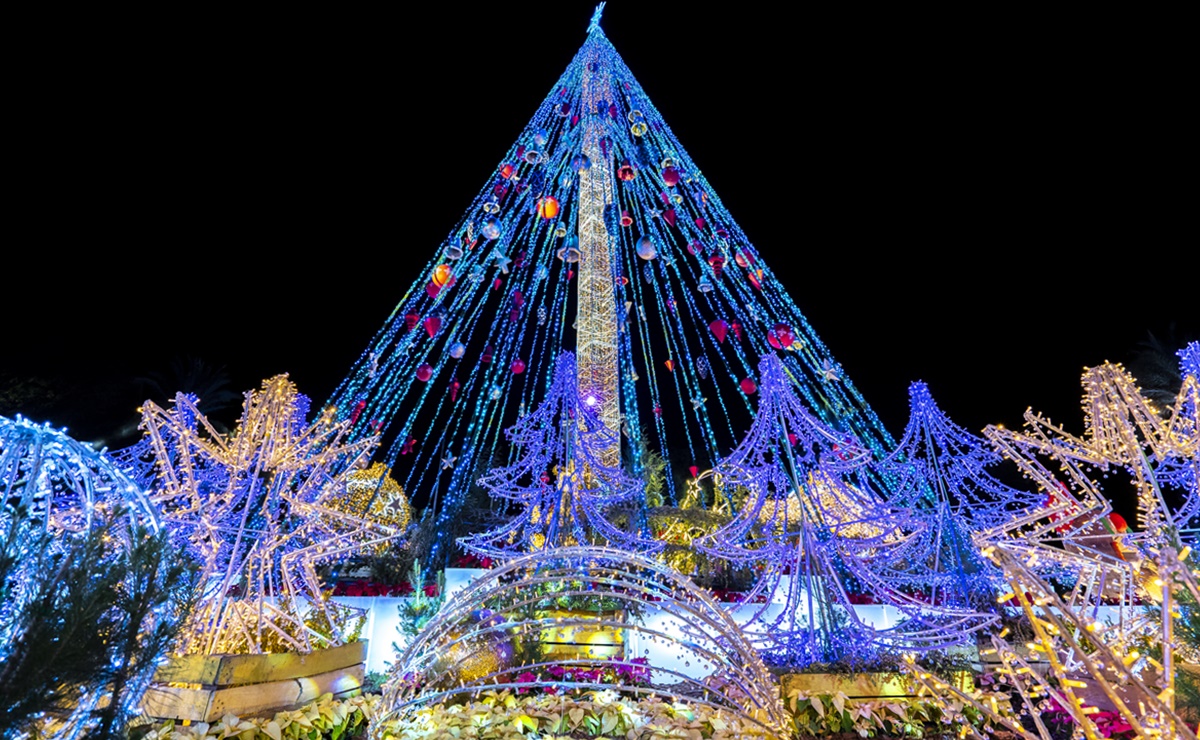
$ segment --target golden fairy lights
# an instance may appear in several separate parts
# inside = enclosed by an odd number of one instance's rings
[[[311,425],[303,420],[308,404],[284,374],[264,381],[261,390],[247,394],[241,417],[232,433],[222,434],[210,424],[190,397],[179,395],[170,411],[148,401],[144,406],[142,424],[154,456],[157,479],[151,496],[168,526],[188,539],[202,566],[203,594],[177,649],[182,653],[266,652],[277,647],[303,652],[342,642],[350,614],[326,600],[316,570],[318,565],[377,545],[401,534],[400,529],[340,505],[353,473],[337,472],[355,470],[378,443],[374,437],[347,444],[344,438],[349,422],[335,423],[333,409],[325,409]],[[325,626],[323,635],[312,630],[312,623]]]

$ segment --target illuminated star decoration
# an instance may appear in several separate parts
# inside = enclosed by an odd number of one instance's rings
[[[452,470],[458,458],[452,454],[448,454],[441,458],[441,469],[446,470]]]
[[[980,534],[981,543],[1002,542],[1011,550],[1021,549],[1040,560],[1042,573],[1055,570],[1077,581],[1074,597],[1085,604],[1116,596],[1124,606],[1132,606],[1145,582],[1121,549],[1111,545],[1117,539],[1108,515],[1112,508],[1101,480],[1120,470],[1127,475],[1137,494],[1137,512],[1141,532],[1118,543],[1136,546],[1138,540],[1157,541],[1174,531],[1193,542],[1200,514],[1200,498],[1195,489],[1196,471],[1200,461],[1200,423],[1197,410],[1200,387],[1195,374],[1187,373],[1187,352],[1181,353],[1185,377],[1175,403],[1169,413],[1161,413],[1142,395],[1133,377],[1121,365],[1109,363],[1085,370],[1083,377],[1084,436],[1075,436],[1039,414],[1027,410],[1022,433],[989,425],[983,432],[999,450],[1040,486],[1046,497],[1045,504],[1032,515]]]
[[[179,394],[172,409],[166,410],[149,401],[144,404],[142,422],[157,476],[150,496],[162,512],[166,527],[187,540],[202,565],[203,594],[177,649],[184,654],[257,653],[281,645],[286,650],[301,652],[342,643],[347,614],[324,598],[316,566],[379,544],[400,534],[397,529],[334,505],[346,492],[348,472],[359,467],[378,443],[373,436],[348,444],[343,441],[348,422],[335,423],[333,408],[306,425],[308,401],[283,374],[263,382],[261,390],[246,394],[242,415],[232,433],[221,435],[197,409],[195,399]],[[332,633],[319,642],[306,624],[313,616],[333,627]]]

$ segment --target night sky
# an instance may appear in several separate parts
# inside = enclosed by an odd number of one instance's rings
[[[938,16],[752,12],[755,2],[691,11],[688,4],[613,1],[601,25],[672,129],[824,342],[894,435],[904,428],[909,383],[922,379],[954,421],[976,432],[991,422],[1017,426],[1028,406],[1082,432],[1079,373],[1106,360],[1128,363],[1151,334],[1176,348],[1200,337],[1194,204],[1182,182],[1195,130],[1178,46],[1147,36],[1129,19]],[[133,381],[188,355],[227,370],[238,393],[284,371],[318,404],[329,397],[503,156],[584,40],[593,3],[509,2],[479,12],[448,2],[383,15],[102,19],[30,26],[38,51],[14,115],[22,125],[1,277],[0,416],[22,413],[94,440],[131,421],[146,389]]]

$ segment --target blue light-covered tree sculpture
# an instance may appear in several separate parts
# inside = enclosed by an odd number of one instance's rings
[[[833,428],[852,432],[864,447],[881,456],[891,444],[888,434],[741,229],[595,21],[581,48],[445,240],[430,249],[433,257],[328,402],[355,436],[384,435],[387,465],[419,507],[438,499],[437,530],[447,533],[476,477],[504,448],[503,430],[537,401],[562,350],[574,349],[580,392],[596,399],[596,415],[608,429],[622,432],[602,455],[606,466],[624,465],[634,477],[643,474],[642,449],[666,457],[676,469],[707,468],[735,447],[753,415],[756,362],[761,353],[775,350],[796,381],[796,392],[817,417]],[[676,476],[666,475],[664,503],[677,504]],[[448,554],[443,541],[434,547],[433,560]]]
[[[876,558],[860,573],[874,591],[891,591],[894,599],[907,600],[915,609],[926,603],[970,611],[992,601],[1003,583],[1002,574],[981,556],[973,540],[974,532],[1002,527],[1041,508],[1044,497],[1038,491],[1012,488],[990,472],[1004,461],[987,440],[958,426],[938,407],[925,383],[910,384],[910,419],[895,449],[883,460],[871,463],[890,484],[888,506],[909,531],[887,549],[885,558]]]
[[[759,413],[741,445],[714,468],[714,479],[730,498],[742,501],[732,522],[697,541],[708,555],[763,569],[760,587],[784,601],[782,609],[764,606],[748,618],[748,626],[776,648],[786,651],[788,662],[811,663],[839,659],[848,651],[862,652],[872,646],[919,650],[939,648],[962,642],[972,632],[995,620],[995,616],[971,607],[960,547],[971,545],[950,534],[962,532],[962,525],[948,507],[931,504],[923,491],[913,507],[885,500],[873,490],[869,451],[848,434],[835,431],[811,414],[800,400],[780,358],[772,354],[762,358]],[[897,624],[868,624],[854,607],[862,598],[893,609]]]
[[[0,697],[0,735],[70,738],[111,731],[124,719],[134,714],[154,670],[153,662],[162,656],[150,646],[178,622],[180,604],[165,602],[162,592],[171,593],[167,572],[180,576],[163,558],[148,559],[149,546],[159,541],[160,519],[146,494],[107,456],[46,425],[0,417]]]
[[[713,468],[714,483],[736,506],[736,516],[726,525],[696,540],[696,546],[710,556],[765,572],[756,589],[785,596],[782,611],[761,607],[748,620],[750,629],[768,648],[786,647],[792,660],[804,663],[836,661],[853,645],[864,647],[875,643],[874,629],[857,618],[852,602],[853,587],[846,584],[849,571],[834,540],[843,537],[864,538],[873,544],[886,533],[875,520],[884,503],[843,482],[841,476],[859,471],[869,453],[853,437],[836,431],[816,418],[796,396],[782,360],[771,353],[760,360],[759,413],[739,446]]]
[[[615,443],[616,432],[607,428],[598,417],[593,396],[580,397],[575,356],[566,351],[560,355],[545,398],[534,411],[518,420],[507,433],[518,456],[512,464],[490,470],[479,482],[492,496],[520,503],[521,510],[509,523],[495,530],[479,533],[459,540],[465,549],[486,557],[505,559],[539,550],[586,544],[603,544],[629,551],[648,553],[661,549],[661,543],[621,528],[610,521],[607,511],[615,506],[628,505],[640,496],[642,483],[618,466],[604,464],[603,453]]]

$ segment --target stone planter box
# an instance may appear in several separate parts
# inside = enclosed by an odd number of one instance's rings
[[[542,619],[553,618],[562,625],[542,629],[540,639],[544,656],[548,659],[620,659],[624,657],[625,638],[622,629],[599,624],[600,621],[623,622],[626,616],[623,611],[598,612],[575,610],[549,610],[538,612],[537,616]]]
[[[294,653],[238,655],[178,656],[159,668],[140,705],[146,715],[154,718],[209,722],[218,720],[226,714],[233,714],[243,718],[297,708],[314,700],[324,693],[333,693],[337,699],[360,693],[365,673],[364,662],[368,645],[365,640],[306,654]]]

